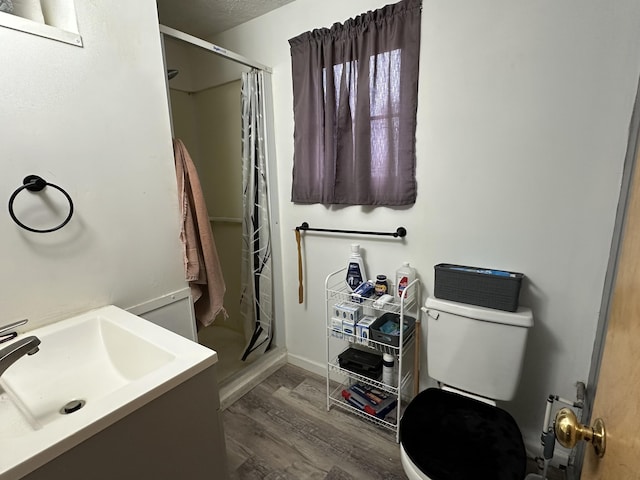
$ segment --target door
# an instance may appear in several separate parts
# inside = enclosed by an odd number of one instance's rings
[[[627,480],[640,479],[640,163],[637,155],[635,164],[617,268],[613,289],[609,319],[592,418],[603,418],[607,430],[605,455],[601,459],[596,456],[591,446],[587,444],[581,480]]]

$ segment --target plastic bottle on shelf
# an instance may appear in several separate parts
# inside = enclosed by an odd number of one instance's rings
[[[361,284],[367,280],[363,259],[360,253],[360,244],[351,244],[351,253],[348,264],[346,279],[347,285],[352,292]]]
[[[382,382],[390,386],[395,386],[394,373],[394,361],[395,359],[393,355],[388,353],[384,353],[383,357],[382,378]]]
[[[388,293],[388,288],[387,277],[384,275],[377,275],[376,279],[375,288],[375,295],[379,297],[380,297]]]
[[[408,285],[416,279],[416,272],[414,268],[410,266],[410,262],[403,262],[403,264],[396,272],[396,293],[398,298],[402,298],[404,290],[408,287]],[[414,288],[413,288],[407,292],[407,296],[405,302],[409,302],[413,300]]]

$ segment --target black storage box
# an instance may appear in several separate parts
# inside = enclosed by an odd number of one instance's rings
[[[370,351],[366,351],[350,347],[338,355],[338,360],[340,367],[360,375],[376,380],[380,378],[382,371],[382,364],[383,358],[381,353]]]
[[[475,305],[490,308],[513,312],[518,309],[521,284],[524,275],[520,273],[457,265],[449,264],[439,264],[434,267],[435,271],[435,283],[434,294],[437,298]]]
[[[370,339],[382,343],[396,347],[399,347],[400,335],[400,315],[395,313],[385,313],[376,319],[369,327],[370,335]],[[405,340],[415,327],[415,318],[404,314],[404,328],[403,337]]]

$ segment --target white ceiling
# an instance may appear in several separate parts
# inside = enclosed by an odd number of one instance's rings
[[[267,13],[294,0],[157,0],[159,19],[160,23],[200,38],[205,39]]]

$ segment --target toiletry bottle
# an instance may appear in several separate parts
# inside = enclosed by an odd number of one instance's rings
[[[360,244],[351,244],[351,254],[348,265],[346,278],[346,282],[349,288],[352,292],[362,283],[367,280],[367,278],[362,257],[360,254]]]
[[[383,296],[383,295],[387,294],[388,290],[388,286],[387,279],[385,275],[377,275],[376,279],[375,288],[375,295],[379,297]]]
[[[382,382],[390,386],[397,386],[394,378],[394,361],[395,359],[393,355],[386,352],[383,356],[382,378]]]
[[[398,298],[402,298],[404,290],[406,289],[408,285],[416,279],[416,272],[414,268],[410,266],[409,262],[403,262],[403,264],[396,272],[396,290]],[[405,304],[406,303],[412,302],[415,288],[413,288],[407,292],[407,296],[405,300]]]

